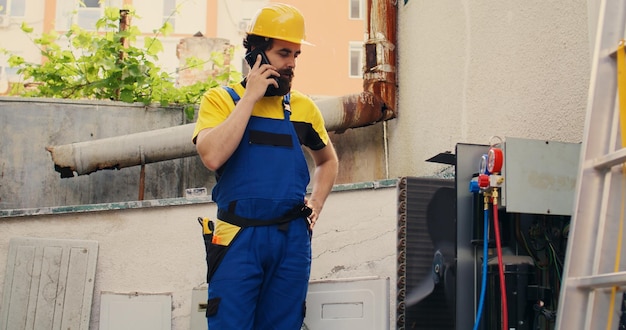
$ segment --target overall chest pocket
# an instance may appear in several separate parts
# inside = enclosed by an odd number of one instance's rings
[[[285,147],[293,147],[293,142],[291,134],[285,134],[277,133],[255,130],[250,130],[249,137],[249,144],[260,145],[276,146]]]

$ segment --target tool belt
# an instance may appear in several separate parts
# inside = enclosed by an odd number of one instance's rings
[[[266,226],[273,225],[279,225],[279,229],[286,230],[288,223],[293,220],[300,218],[306,218],[312,213],[312,209],[304,204],[297,205],[284,215],[280,217],[268,220],[261,220],[242,217],[223,209],[218,209],[217,214],[218,219],[240,227]]]

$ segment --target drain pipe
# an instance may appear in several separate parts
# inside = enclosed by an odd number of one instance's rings
[[[368,15],[367,26],[367,40],[365,44],[365,59],[363,93],[315,100],[322,113],[328,131],[342,133],[348,129],[368,126],[396,118],[396,54],[395,49],[396,37],[397,1],[381,0],[367,0]],[[105,169],[117,169],[198,155],[194,146],[191,142],[191,138],[195,124],[187,124],[173,127],[115,137],[58,146],[50,146],[46,148],[51,154],[57,172],[61,173],[61,178],[73,177],[75,173],[82,175]]]
[[[367,0],[368,16],[368,39],[365,44],[364,94],[371,94],[380,99],[384,106],[381,110],[382,114],[380,121],[385,121],[395,118],[397,106],[396,100],[397,84],[396,65],[397,17],[397,0]],[[375,108],[368,111],[375,111]]]

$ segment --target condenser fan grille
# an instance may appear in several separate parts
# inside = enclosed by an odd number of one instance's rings
[[[438,285],[433,283],[433,262],[436,251],[441,250],[443,245],[445,263],[452,265],[448,271],[454,272],[456,228],[453,223],[455,219],[428,219],[428,208],[436,204],[438,208],[445,206],[455,209],[454,191],[454,180],[426,178],[405,177],[400,179],[398,187],[398,268],[397,323],[398,329],[434,329],[438,330],[455,329],[455,289],[447,290],[446,285],[450,280],[446,281],[442,278]],[[429,221],[440,221],[437,226],[429,225]],[[419,301],[415,301],[416,294],[420,296]],[[440,198],[434,204],[432,198]],[[433,227],[438,231],[433,235]],[[447,228],[443,232],[440,228]],[[442,189],[446,190],[444,195]],[[431,208],[431,218],[433,213]]]

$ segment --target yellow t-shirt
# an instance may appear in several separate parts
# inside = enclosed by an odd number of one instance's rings
[[[313,150],[320,150],[329,143],[329,137],[324,125],[324,120],[318,107],[309,97],[292,89],[290,97],[290,105],[291,111],[290,120],[293,124],[299,138],[301,144],[306,146]],[[230,114],[235,106],[234,102],[227,90],[222,87],[217,87],[209,90],[202,97],[198,117],[193,135],[193,142],[196,143],[196,138],[200,131],[206,128],[211,128],[215,127],[224,121]],[[284,119],[283,106],[283,96],[274,96],[272,97],[264,97],[254,105],[252,116],[276,119]],[[245,89],[240,82],[229,86],[240,96],[244,94]]]

